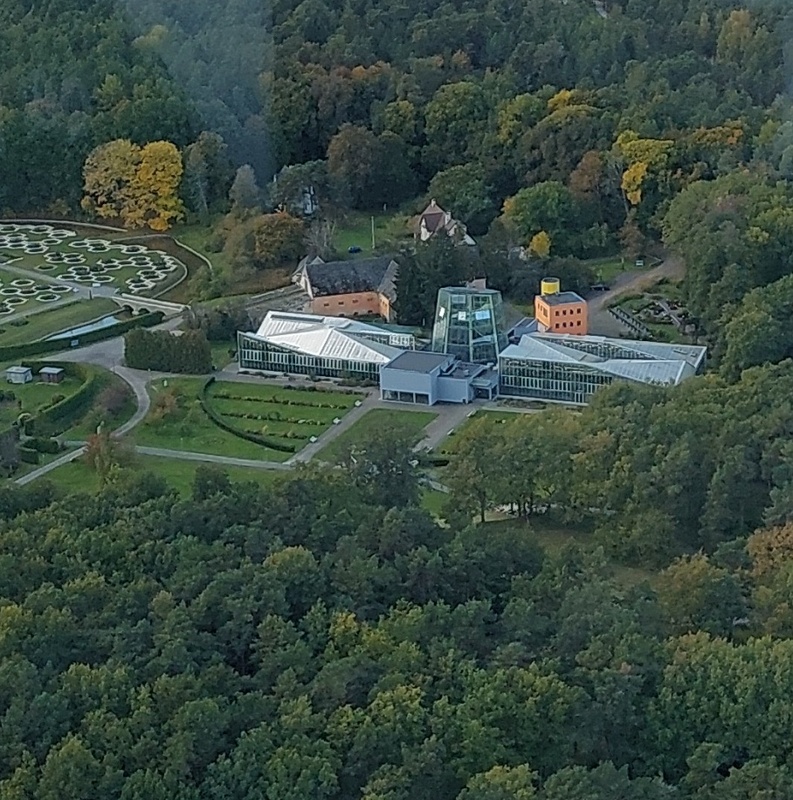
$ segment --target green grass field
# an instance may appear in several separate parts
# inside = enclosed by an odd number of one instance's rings
[[[0,427],[4,428],[16,420],[21,413],[34,414],[41,409],[51,404],[56,396],[68,397],[76,392],[82,384],[78,378],[67,377],[59,384],[40,383],[34,374],[34,380],[26,384],[14,384],[3,382],[0,389],[7,392],[13,392],[15,399],[0,403]]]
[[[77,327],[113,313],[120,312],[119,307],[111,300],[104,297],[90,300],[78,300],[67,305],[59,306],[51,309],[42,304],[40,312],[23,317],[27,324],[16,324],[4,321],[0,322],[0,346],[11,345],[39,340],[61,331]]]
[[[319,436],[333,424],[334,417],[341,418],[356,403],[357,396],[333,392],[294,390],[265,384],[218,382],[210,388],[209,399],[213,409],[226,418],[229,423],[240,429],[293,445],[296,453],[308,443],[311,436]],[[215,425],[200,409],[198,399],[204,380],[199,378],[179,378],[155,382],[149,387],[154,403],[147,420],[135,430],[134,438],[137,444],[171,449],[269,461],[286,461],[293,453],[269,448],[237,437]],[[157,422],[157,397],[160,393],[174,393],[182,397],[180,409]],[[318,408],[314,404],[333,404],[334,408]],[[281,419],[267,419],[277,414]]]
[[[105,416],[106,429],[112,431],[116,429],[132,417],[137,409],[137,405],[134,394],[123,380],[115,375],[109,375],[109,387],[120,387],[126,392],[126,398],[124,404],[117,412]],[[76,421],[74,425],[62,434],[63,440],[83,441],[96,432],[96,416],[89,411],[83,418]]]
[[[409,437],[415,444],[421,440],[424,428],[437,417],[437,413],[425,411],[413,411],[382,409],[374,409],[365,413],[355,424],[332,441],[317,454],[317,459],[331,463],[337,462],[343,458],[349,447],[358,444],[387,429],[395,429]]]
[[[336,228],[333,238],[333,246],[340,258],[370,257],[373,253],[372,240],[372,214],[349,213],[343,221],[336,224]],[[406,217],[401,214],[380,213],[374,215],[374,237],[376,249],[409,237]],[[349,254],[348,249],[354,246],[360,247],[363,252],[356,254]]]
[[[163,478],[183,496],[189,496],[196,471],[202,465],[198,462],[169,459],[149,456],[135,455],[128,466],[123,467],[124,471],[141,473],[151,472]],[[99,491],[100,483],[98,474],[79,459],[73,462],[59,467],[46,475],[45,479],[49,480],[65,492],[72,493],[86,492],[91,494]],[[283,472],[268,470],[250,469],[235,467],[223,467],[222,471],[226,473],[232,481],[252,481],[267,486],[283,476]]]
[[[474,421],[486,417],[490,420],[508,422],[515,419],[516,414],[522,412],[496,411],[479,409],[472,416],[468,418],[448,436],[444,439],[436,449],[437,454],[454,454],[456,451],[456,443],[459,439],[459,435],[465,431]]]
[[[232,358],[228,351],[232,350],[236,350],[236,341],[230,340],[228,341],[211,343],[212,363],[216,370],[221,370],[231,362]]]

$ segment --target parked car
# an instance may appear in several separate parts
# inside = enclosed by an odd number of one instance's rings
[[[359,253],[362,252],[362,248],[356,245],[353,245],[348,248],[348,253],[353,254]]]
[[[600,292],[609,291],[610,287],[604,283],[598,283],[590,286],[590,290],[594,292]]]

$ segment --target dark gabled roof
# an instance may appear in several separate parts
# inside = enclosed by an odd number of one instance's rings
[[[394,260],[390,255],[372,258],[330,262],[318,264],[308,264],[304,267],[314,295],[318,297],[363,292],[377,292],[384,291],[384,282],[388,276],[389,268]]]

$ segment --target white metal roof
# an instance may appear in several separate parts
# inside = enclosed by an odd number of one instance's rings
[[[365,338],[366,333],[381,335],[387,333],[376,327],[348,319],[270,311],[254,336],[277,346],[312,356],[382,364],[388,363],[402,353],[401,349]]]
[[[616,339],[594,336],[530,334],[523,336],[518,344],[508,346],[500,354],[500,358],[543,361],[558,363],[577,364],[621,378],[646,383],[676,384],[695,373],[706,352],[704,347]],[[608,349],[612,348],[620,354],[618,358],[598,355],[588,350],[598,346]]]

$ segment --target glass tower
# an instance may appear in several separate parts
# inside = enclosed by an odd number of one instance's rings
[[[440,288],[438,293],[431,348],[435,352],[454,355],[464,361],[474,363],[497,363],[499,353],[506,345],[506,328],[501,293],[494,290],[457,287]]]

